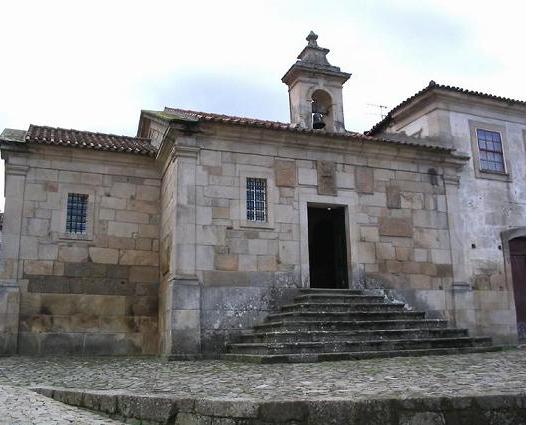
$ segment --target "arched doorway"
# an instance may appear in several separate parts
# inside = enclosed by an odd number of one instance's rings
[[[517,320],[518,336],[520,341],[524,343],[526,336],[526,236],[520,236],[509,240],[509,251],[511,267],[511,272],[515,304]]]

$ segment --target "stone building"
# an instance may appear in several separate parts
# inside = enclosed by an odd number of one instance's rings
[[[395,108],[368,132],[356,133],[345,130],[342,88],[351,75],[328,63],[327,50],[318,46],[316,34],[310,33],[307,45],[281,80],[289,87],[290,124],[171,108],[141,112],[136,138],[32,125],[26,130],[3,130],[0,149],[6,165],[5,207],[0,288],[0,353],[142,354],[176,357],[215,356],[240,331],[251,327],[296,294],[299,288],[315,287],[384,289],[388,295],[479,335],[491,335],[497,343],[515,343],[524,326],[525,150],[525,102],[433,83]]]

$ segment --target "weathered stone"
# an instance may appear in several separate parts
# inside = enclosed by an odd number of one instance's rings
[[[239,269],[239,260],[237,255],[215,255],[215,264],[216,270],[234,271]]]
[[[89,250],[89,256],[93,262],[97,263],[112,264],[117,264],[119,257],[119,251],[115,249],[90,247]]]
[[[336,163],[327,161],[317,161],[317,174],[318,186],[317,190],[318,194],[323,195],[337,195],[336,172]]]
[[[376,254],[378,259],[395,259],[396,255],[395,249],[391,244],[387,243],[376,243]]]
[[[278,265],[275,256],[264,256],[260,255],[258,256],[257,257],[257,263],[258,271],[275,271],[278,269]]]
[[[391,185],[387,185],[386,198],[387,196],[387,208],[400,208],[401,206],[401,190],[399,186],[395,184],[389,184]]]
[[[355,169],[355,181],[356,191],[360,193],[373,193],[374,189],[374,183],[373,181],[374,177],[373,172],[373,168],[365,167],[361,167],[357,166]]]
[[[297,184],[297,172],[296,165],[295,161],[275,160],[274,166],[276,185],[280,187],[295,187]]]
[[[197,415],[199,414],[187,413],[178,413],[175,420],[175,425],[212,425],[212,417]]]
[[[406,414],[402,415],[399,421],[399,425],[445,425],[446,423],[442,414],[438,413],[430,412],[419,412],[421,413]]]
[[[154,252],[149,251],[133,250],[121,250],[119,258],[119,264],[125,265],[148,266],[158,266],[159,262],[159,254]]]
[[[308,168],[298,168],[298,181],[300,185],[307,185],[316,186],[318,180],[317,175],[317,171],[316,169]]]
[[[386,217],[379,217],[379,234],[385,236],[409,237],[413,237],[413,229],[411,220],[408,218]]]
[[[24,260],[24,274],[35,275],[48,275],[52,274],[53,266],[53,261],[37,260]]]
[[[110,221],[107,230],[107,234],[111,236],[116,236],[129,238],[133,236],[137,233],[139,228],[137,223],[122,223],[118,221]]]

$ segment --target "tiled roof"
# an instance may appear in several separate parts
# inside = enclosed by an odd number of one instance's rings
[[[163,112],[166,114],[171,114],[189,121],[196,122],[203,121],[245,126],[260,128],[264,128],[308,134],[313,134],[336,138],[353,139],[365,142],[378,142],[409,146],[419,147],[443,151],[450,151],[453,149],[416,138],[401,135],[398,137],[373,137],[360,133],[348,131],[344,133],[332,132],[328,132],[324,130],[308,129],[281,122],[234,116],[166,107]]]
[[[22,130],[16,129],[5,128],[0,135],[0,141],[13,142],[25,142],[26,130]]]
[[[480,97],[513,104],[526,105],[525,101],[518,100],[481,92],[466,89],[454,86],[439,84],[432,80],[426,87],[410,97],[406,99],[395,107],[380,121],[369,130],[364,133],[366,135],[372,136],[383,130],[391,123],[393,114],[419,97],[432,90],[436,89]]]
[[[25,142],[47,145],[65,146],[104,151],[128,153],[151,156],[155,156],[157,149],[150,144],[150,139],[84,131],[70,129],[56,128],[45,126],[30,125],[25,137]]]

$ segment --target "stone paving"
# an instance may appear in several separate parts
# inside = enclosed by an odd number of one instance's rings
[[[123,424],[121,422],[105,418],[92,412],[63,404],[20,387],[0,385],[0,425],[111,425]]]
[[[337,398],[399,398],[484,395],[489,394],[517,394],[525,392],[525,350],[511,350],[502,352],[410,358],[398,358],[301,364],[257,365],[220,361],[168,362],[158,359],[120,358],[16,357],[0,358],[0,385],[21,386],[51,386],[71,388],[124,390],[130,392],[187,395],[191,397],[274,400]]]

